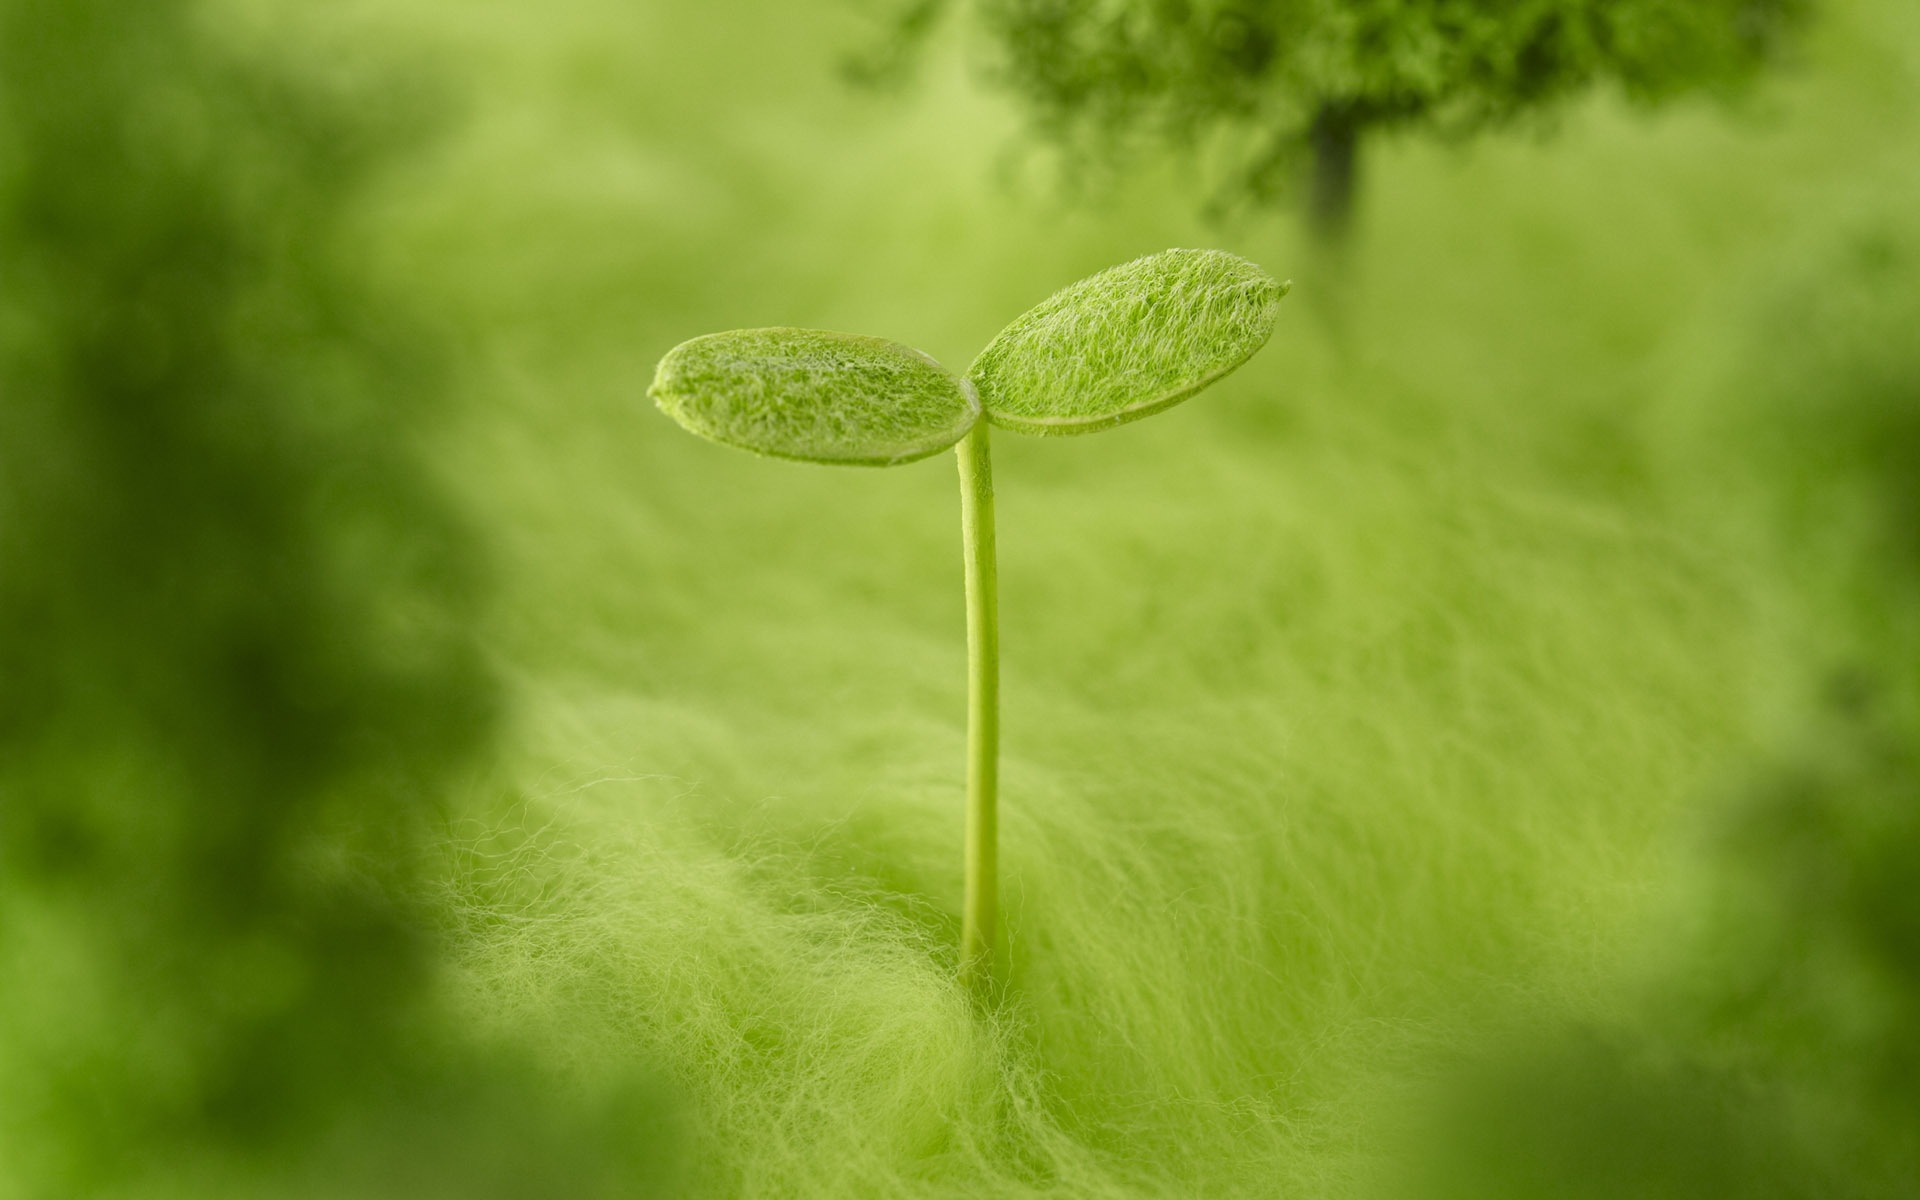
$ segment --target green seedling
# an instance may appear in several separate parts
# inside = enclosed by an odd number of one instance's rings
[[[990,426],[1038,436],[1096,432],[1156,413],[1191,396],[1241,365],[1268,341],[1287,288],[1248,261],[1221,251],[1172,249],[1111,268],[1061,290],[1002,329],[962,377],[910,347],[872,337],[784,327],[730,331],[695,338],[673,349],[659,363],[650,394],[663,412],[700,437],[764,455],[820,463],[892,466],[956,448],[959,470],[969,658],[967,765],[961,975],[967,985],[984,996],[993,986],[997,893],[998,633]]]

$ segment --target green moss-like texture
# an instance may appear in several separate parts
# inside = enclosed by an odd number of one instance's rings
[[[1240,366],[1270,338],[1286,288],[1250,261],[1217,250],[1170,250],[1112,267],[1064,288],[1011,322],[977,357],[967,372],[992,423],[1025,433],[1062,434],[1098,431],[1159,412],[1185,399]]]
[[[771,328],[716,333],[693,339],[671,350],[659,363],[650,392],[661,410],[692,432],[710,440],[775,457],[856,465],[890,465],[927,457],[955,444],[979,417],[978,403],[965,385],[926,355],[880,338],[815,330]]]
[[[153,405],[225,455],[145,457],[131,426],[90,425],[153,479],[237,479],[284,497],[299,537],[253,542],[254,491],[127,486],[83,456],[15,452],[0,499],[9,596],[91,563],[97,604],[48,585],[36,611],[92,621],[78,670],[64,625],[19,623],[6,645],[86,703],[8,695],[9,738],[49,713],[88,713],[33,741],[33,803],[0,796],[0,1197],[453,1196],[1316,1198],[1612,1194],[1820,1196],[1895,1198],[1913,1174],[1912,792],[1916,681],[1903,355],[1849,350],[1850,330],[1902,331],[1919,204],[1920,14],[1902,0],[1841,3],[1760,127],[1705,110],[1649,124],[1606,101],[1570,114],[1556,141],[1381,147],[1338,323],[1287,227],[1205,230],[1177,170],[1115,182],[1097,208],[1004,187],[992,168],[1018,127],[951,73],[891,109],[839,90],[822,66],[861,32],[809,5],[387,0],[326,8],[240,3],[195,11],[225,56],[266,43],[350,81],[377,47],[451,92],[442,136],[371,172],[311,238],[261,174],[222,161],[155,50],[125,126],[49,101],[39,112],[158,143],[184,196],[212,186],[263,232],[224,264],[284,302],[324,244],[353,264],[318,276],[373,328],[326,338],[258,322],[286,307],[161,305],[129,283],[116,329],[186,328],[310,406]],[[850,473],[706,452],[634,400],[664,350],[709,329],[784,323],[871,331],[961,363],[1037,295],[1152,248],[1215,243],[1297,278],[1285,333],[1198,403],[1096,439],[996,439],[1004,654],[1006,1003],[983,1018],[955,988],[965,676],[954,485],[947,469]],[[327,724],[263,758],[246,667],[288,656],[320,680],[385,680],[376,706],[346,690],[268,693],[323,701]],[[164,249],[129,189],[74,186],[91,203],[15,208],[10,237]],[[396,420],[412,385],[352,348],[392,336],[391,293],[439,349],[441,411]],[[212,796],[221,854],[285,831],[252,906],[216,903],[189,815]],[[53,494],[143,517],[150,575],[45,521]],[[370,914],[408,967],[396,999],[391,973],[302,913]],[[34,271],[5,273],[4,347],[45,344]],[[199,1105],[215,1066],[290,1103]],[[23,813],[83,815],[111,837],[21,836]],[[16,868],[26,846],[100,872],[80,887]],[[152,622],[151,596],[216,616],[194,640]],[[45,445],[40,409],[7,399],[8,447]],[[292,1113],[271,1138],[212,1117]],[[208,654],[264,628],[269,655]],[[245,90],[272,130],[305,126]],[[290,469],[257,455],[293,427]],[[100,210],[148,235],[97,237]]]

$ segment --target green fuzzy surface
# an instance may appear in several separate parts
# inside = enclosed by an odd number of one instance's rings
[[[967,372],[992,422],[1027,434],[1089,433],[1148,416],[1180,402],[1237,368],[1268,341],[1287,288],[1251,262],[1223,251],[1174,249],[1112,267],[1062,289],[1011,322],[976,358]]]
[[[671,1098],[676,1197],[1353,1197],[1420,1193],[1382,1183],[1440,1063],[1534,1025],[1631,1016],[1642,978],[1673,953],[1699,835],[1751,758],[1789,727],[1817,638],[1791,562],[1733,552],[1758,518],[1688,472],[1702,448],[1653,419],[1783,225],[1816,223],[1837,199],[1904,184],[1823,131],[1869,128],[1890,160],[1913,141],[1911,59],[1869,47],[1912,44],[1896,6],[1866,9],[1822,46],[1831,70],[1784,93],[1800,118],[1767,134],[1703,110],[1649,125],[1602,104],[1550,143],[1496,142],[1474,152],[1381,146],[1347,313],[1328,315],[1319,264],[1283,223],[1227,237],[1202,225],[1173,171],[1087,214],[999,185],[989,167],[1015,127],[951,78],[892,116],[817,72],[835,37],[770,7],[748,43],[722,17],[642,9],[629,46],[671,41],[682,56],[749,55],[740,93],[699,107],[603,45],[607,6],[581,1],[529,46],[513,20],[464,33],[518,73],[396,212],[430,246],[526,244],[446,280],[484,353],[479,405],[450,451],[449,469],[489,529],[501,587],[490,642],[510,684],[511,732],[451,839],[448,912],[468,1009],[582,1073],[650,1074]],[[704,330],[756,323],[862,329],[960,363],[1036,295],[1157,246],[1217,243],[1297,281],[1275,340],[1199,403],[1099,438],[996,440],[1003,669],[1002,857],[1007,1001],[984,1020],[956,987],[965,670],[955,474],[943,459],[867,475],[709,452],[648,410],[639,392],[662,349]],[[682,113],[701,129],[634,145],[589,122],[559,144],[522,128],[533,112]],[[1824,192],[1772,189],[1785,161]]]
[[[276,1193],[268,1154],[129,1186],[115,1196],[550,1195],[531,1130],[606,1196],[1113,1200],[1608,1195],[1554,1188],[1712,1107],[1625,1105],[1640,1125],[1549,1091],[1579,1166],[1508,1188],[1438,1184],[1424,1132],[1462,1062],[1584,1063],[1529,1048],[1590,1025],[1645,1037],[1725,974],[1700,931],[1716,829],[1783,747],[1829,745],[1809,700],[1839,661],[1904,670],[1920,606],[1887,601],[1885,565],[1847,542],[1849,576],[1779,537],[1777,469],[1817,495],[1794,513],[1856,512],[1913,489],[1815,409],[1774,394],[1768,409],[1833,433],[1830,464],[1728,438],[1757,421],[1750,361],[1762,347],[1852,387],[1791,337],[1802,309],[1747,303],[1832,279],[1826,348],[1894,283],[1827,272],[1825,233],[1840,212],[1920,228],[1920,20],[1907,0],[1838,3],[1799,72],[1764,93],[1777,121],[1688,108],[1651,121],[1606,98],[1570,113],[1554,138],[1370,145],[1359,239],[1344,266],[1315,255],[1287,220],[1209,227],[1179,163],[1065,195],[1006,160],[1020,123],[969,83],[956,45],[903,101],[847,92],[829,66],[867,31],[848,9],[762,2],[353,0],[322,12],[228,2],[206,20],[298,48],[349,74],[379,50],[456,95],[442,140],[407,156],[345,224],[380,286],[420,311],[446,348],[458,408],[435,427],[429,483],[467,522],[487,586],[467,585],[499,716],[463,774],[424,797],[433,830],[407,911],[432,949],[429,1023],[539,1064],[489,1124],[439,1148],[471,1173],[348,1188],[328,1169]],[[1112,302],[1088,361],[1045,358],[1051,300],[995,339],[971,371],[993,420],[1030,432],[1127,421],[1229,371],[1204,402],[1098,438],[996,438],[1004,739],[1001,784],[1004,1000],[984,1013],[956,985],[966,680],[956,479],[944,458],[874,473],[752,458],[690,439],[646,402],[655,362],[680,345],[655,395],[696,433],[777,454],[891,463],[939,450],[972,421],[951,375],[877,338],[814,343],[918,397],[910,422],[844,425],[834,394],[780,426],[734,424],[724,392],[687,386],[704,330],[800,326],[862,330],[961,363],[1038,294],[1159,246],[1228,245],[1206,262],[1242,282],[1213,337],[1141,366],[1120,327],[1128,268],[1086,281]],[[51,1062],[194,1062],[192,1043],[122,1033],[79,917],[22,890],[0,934],[6,1037]],[[1760,986],[1749,1017],[1685,1041],[1742,1081],[1767,1077],[1769,1055],[1868,1062],[1881,1042],[1838,1051],[1771,1016]],[[0,1054],[0,1142],[50,1146],[34,1061]],[[0,1200],[60,1195],[61,1163],[0,1153]],[[1774,1098],[1807,1143],[1828,1148],[1826,1093],[1792,1075]],[[1681,1187],[1622,1185],[1612,1195],[1736,1195],[1717,1174]],[[1907,429],[1876,374],[1860,429]],[[1276,336],[1257,356],[1281,291],[1251,260],[1297,282]],[[1891,1011],[1868,986],[1823,1028]],[[1639,1057],[1566,1070],[1597,1089]],[[1891,1187],[1780,1188],[1779,1195],[1900,1195]],[[1751,1134],[1753,1104],[1708,1113]],[[301,981],[303,964],[230,967]],[[395,1162],[437,1161],[403,1134]],[[316,1117],[323,1149],[354,1127]],[[645,1119],[599,1098],[641,1095]],[[199,992],[173,998],[191,1032]],[[253,996],[221,975],[209,995]]]
[[[807,461],[867,465],[891,465],[925,457],[947,448],[964,435],[978,417],[978,405],[962,382],[924,354],[880,338],[815,330],[772,328],[715,333],[684,342],[662,358],[649,393],[663,412],[700,437],[766,455]]]

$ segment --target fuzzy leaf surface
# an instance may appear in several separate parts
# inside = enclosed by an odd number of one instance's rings
[[[1094,432],[1158,412],[1190,396],[1237,368],[1268,341],[1287,287],[1246,259],[1218,250],[1171,249],[1116,266],[1064,288],[1009,324],[976,359],[967,373],[991,422],[1016,431],[1043,435]]]
[[[661,360],[649,393],[661,410],[688,430],[709,440],[770,456],[822,463],[887,466],[926,457],[954,445],[978,419],[979,408],[967,385],[928,356],[903,345],[878,338],[819,330],[776,327],[723,332],[695,338],[674,348]]]

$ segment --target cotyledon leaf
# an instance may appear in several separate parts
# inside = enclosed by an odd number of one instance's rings
[[[691,432],[720,443],[775,457],[834,464],[891,465],[929,456],[955,444],[979,419],[979,406],[970,386],[924,353],[885,339],[818,330],[775,327],[722,332],[695,338],[674,348],[660,361],[649,393],[660,409]]]
[[[1155,413],[1190,396],[1240,366],[1268,341],[1281,299],[1289,289],[1250,261],[1219,250],[1171,249],[1110,268],[1064,288],[1013,321],[979,355],[967,372],[990,422],[1016,431],[1043,435],[1093,432]]]

